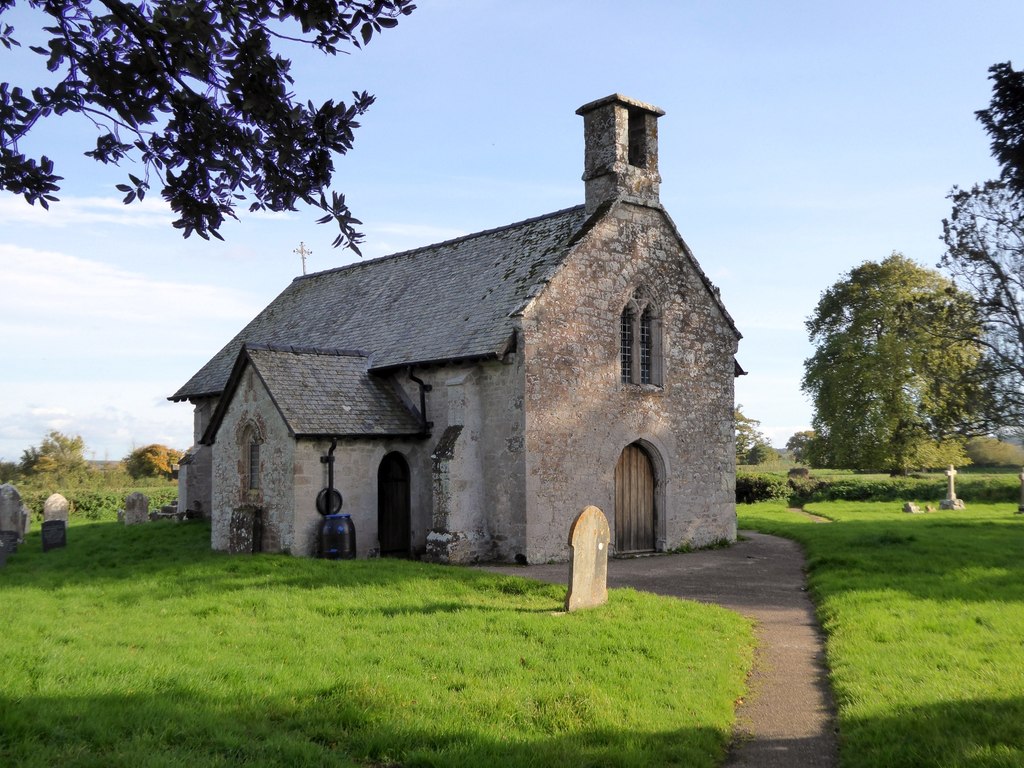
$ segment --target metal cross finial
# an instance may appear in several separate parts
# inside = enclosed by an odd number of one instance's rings
[[[292,251],[300,256],[302,264],[302,274],[306,276],[306,258],[308,255],[312,255],[313,252],[305,247],[304,242],[300,241],[300,246]]]

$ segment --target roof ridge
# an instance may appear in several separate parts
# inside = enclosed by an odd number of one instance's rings
[[[520,221],[464,235],[446,240],[369,259],[357,261],[352,263],[304,275],[300,275],[293,278],[293,283],[330,274],[363,267],[398,258],[407,257],[423,252],[464,242],[481,237],[493,235],[500,232],[564,215],[585,208],[584,204],[579,204],[548,213],[531,217]]]
[[[300,355],[338,356],[349,357],[370,357],[370,354],[364,351],[358,350],[333,349],[308,346],[280,345],[262,343],[243,343],[244,350],[263,351],[281,353],[290,353]]]

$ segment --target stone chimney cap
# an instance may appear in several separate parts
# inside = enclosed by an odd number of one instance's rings
[[[611,103],[620,103],[627,107],[641,110],[649,112],[659,117],[666,113],[661,108],[636,100],[618,93],[615,93],[600,99],[587,103],[576,110],[576,114],[582,116],[591,111]]]

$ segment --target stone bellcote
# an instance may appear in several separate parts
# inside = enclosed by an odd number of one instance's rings
[[[586,211],[592,213],[604,203],[623,198],[640,204],[658,205],[661,178],[658,169],[657,119],[665,113],[659,108],[618,94],[614,94],[580,107],[576,112],[584,118],[585,153],[583,179],[585,183]]]

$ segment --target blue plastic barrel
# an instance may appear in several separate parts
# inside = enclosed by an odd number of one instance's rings
[[[337,513],[324,516],[320,530],[319,543],[320,558],[328,559],[354,559],[356,555],[356,537],[354,524],[349,513]]]

